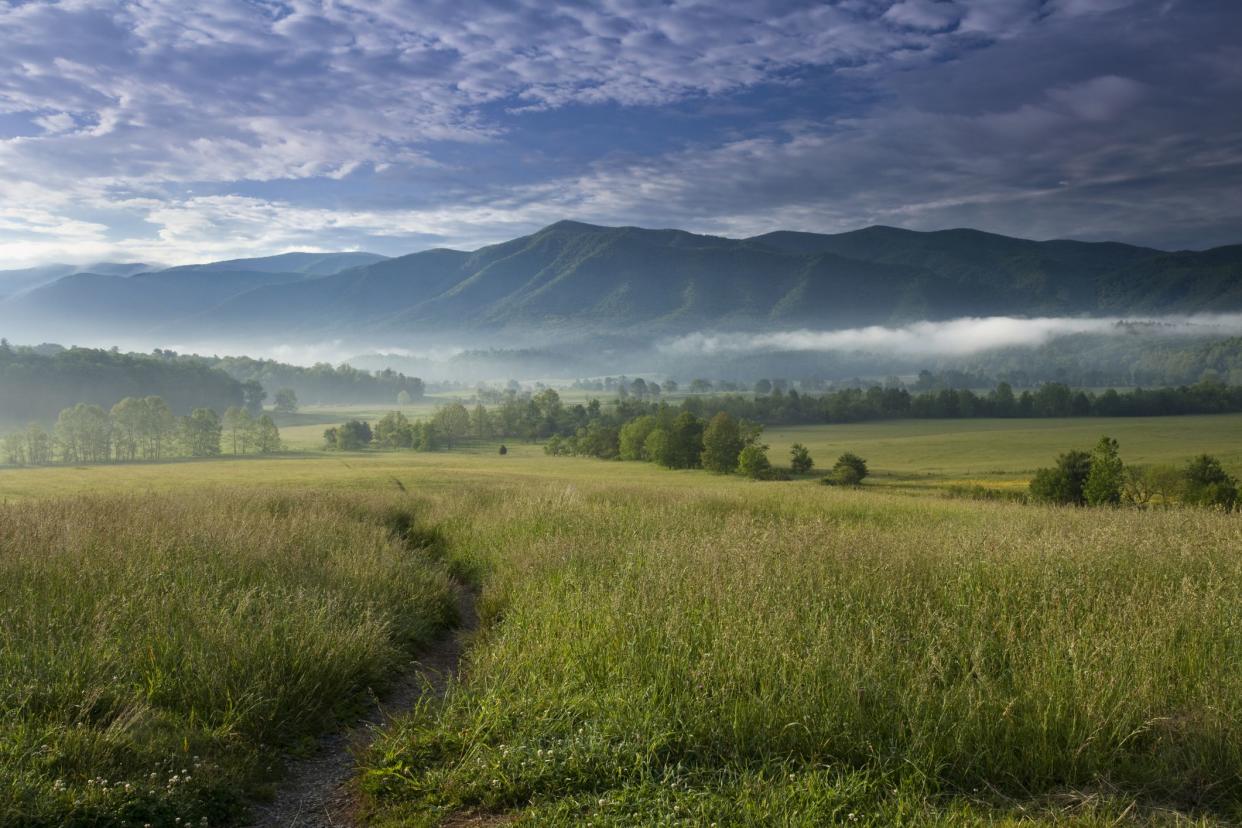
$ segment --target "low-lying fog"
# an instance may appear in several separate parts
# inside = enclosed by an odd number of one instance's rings
[[[882,375],[936,367],[956,367],[992,354],[1027,353],[1033,360],[1039,349],[1057,348],[1059,342],[1075,357],[1109,363],[1118,352],[1130,354],[1157,348],[1175,339],[1185,342],[1242,335],[1242,314],[1090,318],[1078,317],[981,317],[831,330],[697,331],[674,337],[607,334],[564,341],[532,335],[519,340],[502,337],[485,338],[475,332],[420,341],[385,342],[337,339],[308,342],[241,341],[120,341],[88,338],[64,343],[145,352],[158,348],[189,354],[264,358],[301,365],[347,363],[370,370],[389,368],[432,381],[468,383],[509,379],[577,378],[610,375],[691,377],[696,376],[742,379],[770,376],[837,378]],[[1075,349],[1080,342],[1091,345],[1093,356]]]
[[[897,327],[874,326],[826,331],[799,330],[758,333],[694,333],[662,343],[659,348],[673,355],[735,354],[773,352],[856,351],[917,357],[922,355],[947,356],[969,355],[992,349],[1012,347],[1036,347],[1071,334],[1147,336],[1233,336],[1242,334],[1242,314],[1171,316],[1141,319],[1053,317],[1021,318],[1000,316],[979,318],[971,317],[942,321],[922,321]]]

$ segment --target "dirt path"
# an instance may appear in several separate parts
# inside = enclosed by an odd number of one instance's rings
[[[448,679],[457,673],[466,642],[478,624],[474,594],[464,586],[456,585],[457,602],[460,624],[424,654],[404,673],[384,699],[373,704],[366,716],[346,729],[322,738],[314,756],[291,763],[274,801],[255,808],[249,828],[272,828],[290,826],[301,828],[342,828],[355,825],[356,795],[351,785],[356,769],[356,755],[372,743],[379,728],[392,717],[409,709],[424,692],[442,693]]]

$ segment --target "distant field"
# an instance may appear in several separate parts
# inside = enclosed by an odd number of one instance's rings
[[[1023,487],[1037,467],[1050,464],[1058,453],[1073,448],[1089,449],[1103,433],[1120,440],[1122,457],[1128,463],[1183,463],[1196,452],[1214,453],[1234,475],[1242,476],[1242,414],[1192,417],[1005,420],[926,420],[771,428],[763,434],[775,464],[787,463],[789,446],[796,441],[807,445],[822,472],[844,451],[855,451],[869,461],[872,485],[919,489],[969,481],[1006,488]],[[614,481],[687,486],[747,485],[747,481],[715,477],[702,472],[671,472],[648,464],[545,456],[541,445],[508,441],[509,456],[497,457],[497,442],[465,446],[452,452],[420,453],[410,451],[343,453],[321,451],[323,429],[351,417],[376,418],[386,412],[361,409],[326,409],[296,416],[322,416],[321,424],[281,427],[282,438],[296,453],[285,456],[97,466],[0,469],[0,499],[74,492],[191,487],[206,483],[275,486],[392,486],[392,477],[430,487],[461,481],[533,479],[587,481],[603,476]]]
[[[1089,450],[1102,434],[1118,439],[1124,461],[1136,464],[1183,463],[1192,455],[1205,452],[1215,455],[1235,474],[1242,477],[1242,414],[1208,416],[1132,418],[914,420],[854,424],[772,428],[765,431],[763,440],[769,444],[774,462],[787,462],[789,446],[798,441],[807,445],[820,468],[830,464],[842,451],[852,451],[866,458],[875,476],[872,482],[896,485],[942,485],[947,482],[976,481],[987,485],[1010,485],[1027,482],[1037,467],[1050,465],[1058,453],[1074,448]]]
[[[971,482],[1007,488],[1025,484],[1037,467],[1049,465],[1059,453],[1072,448],[1090,449],[1102,434],[1120,441],[1123,460],[1136,464],[1165,463],[1182,464],[1192,455],[1205,452],[1216,455],[1233,472],[1242,477],[1242,414],[1185,417],[1121,418],[918,420],[768,428],[762,439],[771,446],[770,456],[777,465],[788,462],[789,447],[797,441],[807,445],[821,470],[826,469],[843,451],[852,451],[868,459],[874,484],[919,487]],[[321,449],[323,429],[355,416],[374,422],[387,410],[361,409],[317,409],[315,425],[282,426],[282,439],[293,450],[309,451]],[[567,457],[546,470],[556,474],[568,473]],[[510,443],[520,456],[532,455],[532,446]],[[486,454],[496,444],[490,443],[470,450]],[[408,417],[418,416],[419,409],[412,406],[402,410]],[[544,467],[526,467],[525,473],[543,473]],[[434,404],[423,404],[423,415],[434,409]]]

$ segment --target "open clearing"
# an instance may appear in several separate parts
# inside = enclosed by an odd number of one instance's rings
[[[446,453],[293,454],[277,458],[0,470],[0,660],[0,778],[0,823],[117,825],[206,816],[211,824],[240,820],[247,793],[288,801],[291,782],[280,780],[281,756],[314,753],[319,740],[365,712],[368,700],[437,640],[452,617],[453,579],[480,585],[480,632],[443,694],[415,695],[354,768],[357,816],[375,825],[466,824],[504,819],[532,825],[994,824],[998,822],[1236,824],[1242,806],[1242,516],[1201,511],[1072,510],[915,496],[897,486],[1018,480],[1068,447],[1089,447],[1102,432],[1118,438],[1127,462],[1177,462],[1206,449],[1242,473],[1242,417],[1190,417],[1146,420],[930,421],[769,430],[765,437],[778,463],[793,440],[807,443],[821,468],[846,449],[868,458],[879,484],[848,492],[803,481],[760,483],[644,464],[552,457],[521,443],[501,458],[492,444]]]

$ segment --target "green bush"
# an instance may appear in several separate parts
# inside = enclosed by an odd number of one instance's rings
[[[796,474],[809,474],[812,470],[814,466],[814,462],[807,447],[800,443],[794,443],[790,451],[792,472]]]
[[[846,452],[840,456],[829,473],[821,482],[827,485],[848,486],[859,486],[869,473],[865,460],[852,452]]]
[[[1061,505],[1084,505],[1086,501],[1084,489],[1091,467],[1091,454],[1077,450],[1072,450],[1060,455],[1055,467],[1038,469],[1029,486],[1031,497],[1039,502]]]
[[[1207,454],[1203,454],[1191,459],[1183,473],[1184,482],[1182,495],[1184,502],[1192,505],[1225,509],[1232,509],[1238,504],[1238,490],[1236,480],[1226,473],[1217,459]]]
[[[752,443],[743,448],[738,455],[737,471],[744,476],[757,480],[770,478],[772,473],[772,467],[767,455],[767,445]]]

